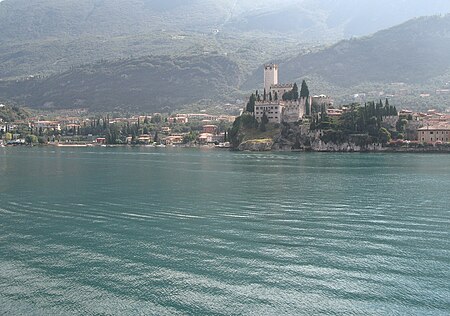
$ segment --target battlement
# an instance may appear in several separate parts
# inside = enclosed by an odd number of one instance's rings
[[[276,64],[272,64],[273,63],[269,64],[265,64],[264,66],[265,70],[270,70],[274,69],[278,70],[279,66]]]
[[[271,85],[271,89],[275,89],[286,88],[292,89],[294,85],[295,84],[289,83],[287,84],[275,84]]]

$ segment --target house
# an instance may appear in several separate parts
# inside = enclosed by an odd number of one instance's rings
[[[217,126],[215,125],[204,125],[203,128],[203,133],[206,133],[215,134],[217,130]]]
[[[213,137],[214,135],[210,133],[203,133],[199,135],[198,140],[201,144],[213,143]]]
[[[165,126],[161,128],[161,132],[165,134],[170,134],[171,130],[170,127],[166,126]]]
[[[137,141],[142,144],[149,144],[153,142],[152,136],[148,134],[143,134],[139,136],[138,135]]]
[[[34,128],[39,130],[46,131],[61,131],[61,126],[59,122],[53,121],[37,121],[32,124]]]
[[[184,137],[183,135],[172,135],[170,136],[169,136],[164,139],[164,143],[167,145],[179,145],[183,143]]]
[[[98,144],[106,144],[106,138],[96,138],[95,142]]]
[[[343,112],[343,110],[339,109],[331,109],[331,108],[326,110],[327,116],[332,117],[338,117],[342,116]]]
[[[168,118],[168,122],[171,124],[177,123],[178,124],[187,124],[189,120],[187,116],[183,115],[176,115],[178,116]]]
[[[438,143],[436,142],[448,143],[450,140],[450,126],[446,125],[448,126],[426,126],[418,129],[418,138],[420,142],[427,143]]]

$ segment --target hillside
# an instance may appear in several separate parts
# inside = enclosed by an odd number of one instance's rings
[[[367,0],[279,0],[275,6],[270,0],[194,0],[190,1],[174,0],[63,0],[3,0],[0,5],[0,78],[16,78],[39,74],[46,75],[63,71],[71,67],[104,59],[110,60],[151,55],[189,56],[207,51],[232,55],[235,61],[253,71],[257,65],[275,57],[284,58],[291,55],[301,47],[333,42],[346,37],[365,35],[396,24],[416,16],[450,12],[450,2],[443,0],[409,0],[407,7],[402,0],[381,0],[376,2]]]
[[[333,95],[340,101],[353,101],[349,96],[361,91],[387,91],[386,86],[393,82],[404,82],[414,93],[401,101],[411,101],[415,95],[445,87],[450,78],[449,45],[450,17],[417,18],[398,26],[361,38],[346,39],[324,49],[322,44],[341,38],[365,33],[415,15],[450,11],[450,2],[441,0],[429,0],[426,5],[421,0],[410,0],[406,8],[403,0],[379,0],[375,6],[370,0],[282,0],[275,7],[269,0],[195,0],[191,1],[169,0],[162,2],[157,0],[3,0],[0,6],[0,98],[35,107],[86,107],[94,109],[106,109],[113,107],[144,109],[176,108],[203,99],[236,98],[262,84],[262,63],[273,60],[281,64],[281,81],[298,81],[307,78],[312,90]],[[168,90],[167,85],[174,85],[175,94]]]
[[[282,81],[299,81],[303,78],[307,78],[311,81],[320,83],[321,87],[332,86],[348,89],[363,85],[370,86],[400,82],[411,85],[424,85],[427,90],[429,85],[433,85],[436,90],[446,83],[450,69],[450,15],[443,17],[436,16],[414,19],[398,26],[378,32],[371,36],[343,41],[320,51],[306,54],[301,54],[292,58],[277,61],[280,65],[280,75]],[[249,78],[243,86],[245,88],[260,86],[262,75],[262,67]]]
[[[8,122],[13,122],[18,120],[22,120],[30,116],[29,112],[22,108],[6,105],[1,104],[0,109],[0,123],[1,121]]]
[[[75,67],[63,73],[43,78],[36,78],[20,81],[0,81],[0,97],[31,107],[52,108],[87,108],[94,111],[119,110],[142,110],[151,111],[168,110],[205,99],[214,100],[224,95],[232,95],[240,78],[239,68],[234,62],[220,55],[210,55],[178,58],[172,58],[168,56],[131,58],[112,62],[99,62],[94,64]]]
[[[331,83],[346,86],[350,86],[364,81],[421,83],[445,73],[450,67],[450,16],[442,17],[431,17],[415,19],[396,27],[380,32],[368,37],[342,41],[326,49],[316,53],[298,56],[282,63],[283,71],[289,80],[309,75],[319,75]]]
[[[404,0],[381,0],[377,1],[367,0],[280,0],[275,7],[273,1],[265,0],[192,0],[188,1],[180,0],[63,0],[5,0],[0,3],[0,39],[2,43],[52,38],[92,36],[115,36],[134,35],[164,29],[171,31],[192,31],[209,32],[214,29],[241,31],[252,30],[267,32],[297,33],[312,26],[320,26],[323,32],[317,32],[314,36],[320,38],[332,29],[340,29],[342,37],[364,35],[398,24],[414,17],[446,13],[450,12],[450,3],[445,0],[409,0],[406,6]]]

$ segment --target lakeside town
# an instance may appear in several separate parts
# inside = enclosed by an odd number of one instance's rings
[[[277,148],[286,150],[302,148],[323,151],[332,151],[325,144],[350,143],[349,139],[364,139],[365,145],[378,144],[369,148],[391,147],[444,146],[450,143],[450,114],[431,109],[425,112],[414,112],[405,107],[398,110],[395,106],[391,106],[388,99],[365,103],[336,106],[332,98],[323,94],[311,95],[305,80],[299,89],[296,83],[278,83],[279,66],[275,64],[266,64],[264,71],[264,91],[251,94],[247,104],[244,103],[239,116],[225,114],[221,115],[212,115],[203,110],[198,113],[152,113],[136,115],[92,115],[85,109],[63,111],[48,113],[31,113],[19,108],[0,104],[0,146],[39,145],[86,147],[91,146],[152,146],[156,147],[175,146],[191,147],[198,146],[252,150],[247,147],[239,147],[246,142],[268,140],[271,145],[262,150],[273,150],[277,135],[294,126],[298,127],[296,134],[297,142],[301,135],[310,135],[309,143],[316,141],[321,142],[316,149],[312,146],[296,146],[285,142]],[[247,117],[247,127],[253,128],[253,132],[239,135],[239,121]],[[333,151],[347,151],[341,147]]]

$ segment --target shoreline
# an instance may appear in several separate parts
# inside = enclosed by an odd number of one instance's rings
[[[381,147],[377,149],[363,149],[355,150],[354,148],[350,148],[347,150],[313,150],[312,148],[294,149],[288,149],[284,150],[282,149],[264,148],[263,150],[247,149],[242,149],[230,147],[221,147],[213,145],[163,145],[165,146],[143,145],[115,144],[94,145],[92,144],[44,144],[28,145],[24,144],[22,145],[2,145],[0,148],[23,147],[45,147],[68,148],[118,148],[122,147],[127,148],[150,148],[159,149],[163,148],[172,149],[211,149],[224,150],[236,152],[252,152],[256,153],[260,152],[287,153],[365,153],[431,153],[450,154],[450,147],[431,147],[417,148],[395,147]]]

